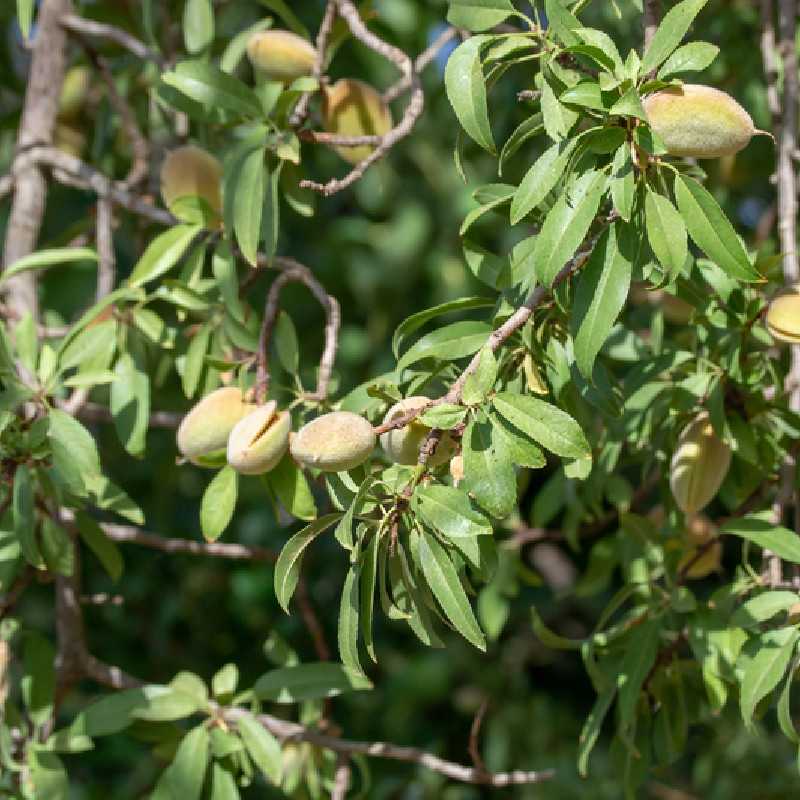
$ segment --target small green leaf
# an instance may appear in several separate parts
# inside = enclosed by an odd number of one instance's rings
[[[645,197],[645,211],[647,234],[653,252],[661,265],[670,276],[677,276],[681,274],[688,255],[687,231],[683,219],[667,197],[653,192],[648,186]]]
[[[541,203],[553,189],[563,175],[570,157],[575,149],[576,139],[554,143],[535,161],[523,178],[515,193],[511,204],[510,213],[511,225],[517,224]]]
[[[281,747],[277,739],[255,719],[248,715],[244,715],[237,719],[236,725],[240,736],[254,764],[259,770],[272,784],[276,785],[280,784],[282,768]]]
[[[124,567],[122,556],[115,542],[111,540],[94,520],[82,511],[78,511],[75,518],[79,533],[84,542],[99,560],[106,571],[114,582],[118,581],[122,574]]]
[[[665,80],[671,76],[685,72],[703,71],[714,61],[719,52],[718,46],[705,42],[697,41],[688,43],[676,49],[659,70],[658,75],[659,80]]]
[[[41,250],[24,257],[9,265],[0,275],[0,285],[13,276],[26,271],[41,269],[64,264],[82,261],[98,261],[97,252],[91,248],[81,247],[72,248],[71,247]]]
[[[427,486],[418,486],[413,494],[411,508],[430,527],[449,539],[487,535],[492,534],[492,525],[478,510],[473,507],[464,491],[445,485],[432,484]]]
[[[43,569],[45,565],[38,545],[35,528],[36,522],[34,507],[35,497],[35,487],[30,467],[26,464],[19,464],[14,473],[12,500],[12,514],[14,534],[26,561],[34,567]]]
[[[740,703],[742,716],[746,725],[750,725],[755,709],[759,702],[777,686],[785,674],[800,634],[795,628],[788,627],[765,632],[760,636],[755,654],[746,666],[741,685]]]
[[[636,187],[636,181],[628,143],[626,142],[618,149],[612,162],[611,175],[609,182],[612,200],[614,207],[625,221],[630,221],[633,209]]]
[[[374,602],[378,568],[378,556],[380,545],[380,538],[377,533],[371,538],[365,550],[361,563],[360,576],[360,615],[363,635],[366,648],[373,661],[377,663],[373,641],[373,624]]]
[[[173,70],[162,75],[163,82],[176,89],[208,109],[223,109],[247,117],[258,119],[262,116],[261,104],[255,92],[237,78],[222,71],[208,62],[198,61],[182,61]]]
[[[287,452],[275,468],[268,473],[269,484],[277,496],[281,504],[291,515],[304,520],[314,520],[317,516],[317,509],[311,489],[303,471],[298,468],[291,456]]]
[[[168,769],[169,776],[167,780],[167,785],[173,797],[183,800],[200,800],[202,795],[204,782],[209,760],[209,734],[205,725],[201,724],[190,730],[182,739],[172,762]]]
[[[259,147],[244,155],[233,167],[237,177],[230,182],[234,185],[226,183],[226,189],[234,191],[233,202],[233,221],[235,234],[243,255],[250,264],[255,266],[257,262],[258,246],[261,236],[261,224],[267,175],[265,164],[265,147]]]
[[[656,69],[673,51],[680,43],[697,15],[706,4],[708,0],[684,0],[671,8],[664,16],[643,57],[641,68],[641,73],[646,74]]]
[[[24,39],[29,40],[33,20],[34,12],[36,5],[35,0],[16,0],[17,15],[20,31]]]
[[[504,440],[489,422],[472,420],[466,429],[462,438],[462,449],[464,461],[464,480],[465,488],[485,511],[496,518],[501,519],[509,515],[516,505],[516,474]]]
[[[195,696],[186,692],[167,686],[152,685],[136,691],[144,692],[130,712],[131,716],[140,719],[156,722],[173,721],[185,718],[195,713],[201,709]],[[141,703],[142,698],[145,702]]]
[[[130,286],[137,287],[163,275],[176,265],[196,235],[202,231],[202,226],[197,224],[178,224],[164,232],[151,241],[135,266],[129,280]]]
[[[657,620],[649,620],[637,626],[627,637],[625,654],[620,665],[617,683],[619,693],[618,708],[621,723],[626,726],[632,723],[642,687],[657,657],[660,637],[661,623]]]
[[[200,514],[201,529],[204,537],[207,541],[214,541],[219,538],[230,522],[236,505],[238,484],[238,474],[231,466],[225,466],[217,474],[207,487],[202,499]]]
[[[186,0],[183,17],[183,31],[186,48],[189,53],[194,54],[201,52],[211,45],[214,39],[214,13],[211,0]]]
[[[511,0],[449,0],[449,8],[447,19],[450,24],[460,28],[465,28],[471,31],[482,31],[495,26],[504,21],[514,10]]]
[[[281,311],[276,322],[273,340],[279,360],[284,369],[291,374],[297,374],[299,367],[299,347],[296,329],[291,318],[285,311]]]
[[[595,703],[583,726],[579,739],[578,758],[578,772],[584,779],[588,773],[588,765],[589,757],[599,737],[603,722],[609,711],[616,694],[616,686],[612,684],[597,696]]]
[[[773,524],[771,520],[771,515],[768,511],[749,515],[741,518],[731,520],[722,527],[721,532],[739,536],[754,543],[763,549],[770,550],[782,559],[796,563],[800,563],[800,540],[795,533],[782,526]]]
[[[110,397],[110,407],[118,437],[128,453],[136,457],[142,457],[145,452],[150,412],[150,382],[144,362],[144,355],[141,345],[131,348],[119,356],[114,371],[117,379],[111,384]]]
[[[767,591],[750,598],[737,608],[731,618],[731,624],[744,628],[756,628],[763,622],[770,619],[780,612],[787,610],[800,601],[800,596],[796,592],[781,590]]]
[[[329,662],[318,662],[276,669],[262,675],[254,684],[254,693],[259,699],[276,703],[291,704],[307,700],[315,700],[338,695],[348,691],[371,689],[373,684],[362,674],[354,673],[341,665]]]
[[[438,329],[420,338],[399,360],[397,366],[397,371],[401,372],[413,364],[426,358],[432,358],[452,361],[471,355],[481,348],[486,342],[492,329],[486,322],[468,320],[454,323]]]
[[[359,617],[360,600],[359,595],[359,579],[357,565],[351,564],[347,574],[341,596],[337,631],[337,635],[339,651],[342,662],[347,669],[357,674],[363,674],[363,669],[360,663],[358,651]]]

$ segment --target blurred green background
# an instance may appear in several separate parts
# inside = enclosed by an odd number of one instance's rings
[[[537,787],[490,791],[448,783],[429,771],[372,759],[369,798],[466,800],[485,796],[564,799],[621,797],[607,741],[594,752],[590,781],[580,780],[575,765],[576,739],[595,697],[577,654],[548,651],[531,633],[530,605],[561,631],[577,636],[588,630],[611,593],[590,600],[556,596],[532,574],[529,548],[508,557],[510,572],[518,574],[519,594],[501,601],[509,619],[485,655],[452,634],[445,650],[427,650],[403,627],[376,615],[378,666],[371,671],[376,690],[335,699],[334,716],[347,737],[412,744],[466,763],[470,721],[484,698],[490,703],[481,739],[489,769],[556,768],[557,779]],[[452,298],[489,292],[473,278],[462,258],[457,228],[472,203],[471,187],[460,180],[452,156],[458,126],[443,92],[441,58],[425,72],[426,110],[415,131],[351,190],[317,202],[317,216],[306,219],[282,207],[279,252],[308,264],[343,307],[343,327],[336,372],[341,394],[394,366],[390,346],[393,328],[409,314]],[[281,635],[303,660],[316,660],[312,643],[297,614],[287,618],[274,600],[271,566],[164,554],[125,545],[126,573],[115,587],[90,557],[84,565],[84,591],[120,593],[125,604],[85,609],[91,649],[100,657],[150,681],[167,681],[181,669],[209,677],[228,660],[238,663],[245,686],[271,666],[262,646],[272,631]],[[793,748],[766,721],[754,735],[744,733],[734,706],[720,717],[696,719],[685,758],[647,783],[644,796],[669,800],[790,797],[800,790]],[[175,444],[170,432],[152,431],[146,461],[136,461],[124,452],[110,426],[96,426],[105,466],[146,511],[147,528],[165,535],[199,539],[198,503],[211,474],[188,466],[175,469]],[[719,58],[702,80],[732,93],[752,114],[758,127],[770,129],[760,60],[758,4],[748,0],[711,0],[690,35],[721,46]],[[760,136],[732,162],[722,161],[711,166],[711,185],[751,245],[774,250],[768,214],[774,201],[772,143]],[[99,741],[94,752],[67,757],[76,800],[141,798],[160,769],[143,742],[121,735]],[[19,118],[27,58],[14,17],[14,2],[0,3],[0,171],[9,165]],[[408,52],[417,54],[441,31],[446,11],[444,0],[375,0],[374,28]],[[82,157],[110,175],[122,178],[129,164],[116,117],[98,83],[77,124],[85,136]],[[335,642],[336,609],[346,569],[345,553],[329,538],[321,537],[309,552],[302,567],[330,642]],[[147,92],[157,76],[120,50],[99,44],[123,90],[155,142],[152,193],[157,196],[157,159],[176,139],[155,123]],[[280,527],[256,481],[244,481],[236,516],[224,539],[277,548],[300,526]],[[92,229],[93,197],[87,193],[55,187],[49,196],[41,247],[63,244]],[[73,268],[53,272],[43,283],[43,305],[70,320],[92,299],[94,272]],[[522,66],[511,71],[489,96],[495,138],[501,142],[531,110],[515,93],[531,85],[532,74]],[[586,23],[610,32],[623,52],[641,42],[640,14],[634,2],[597,0],[585,12]],[[322,313],[302,287],[289,287],[282,297],[302,337],[303,357],[313,366],[322,342]],[[332,76],[359,76],[382,88],[394,80],[393,69],[362,47],[347,43],[335,57]],[[217,1],[217,48],[268,11],[254,0]],[[115,240],[120,278],[126,275],[154,231],[119,211]],[[133,0],[76,2],[79,12],[122,26],[142,37],[142,4]],[[166,55],[180,55],[182,2],[153,2],[158,40]],[[52,633],[52,590],[45,584],[31,589],[18,610],[25,624]],[[344,173],[344,164],[326,148],[304,145],[302,169],[317,180]],[[472,186],[496,180],[492,160],[467,143],[463,158]],[[188,404],[173,373],[154,396],[154,408],[184,410]],[[479,231],[486,247],[509,247],[507,223],[489,215]],[[500,180],[516,183],[542,147],[540,142],[523,147]],[[294,9],[314,32],[323,6],[321,0],[306,0]],[[96,694],[96,686],[85,685],[62,710],[66,720]],[[192,138],[222,155],[225,133],[192,131]],[[260,784],[242,793],[247,798],[282,796]],[[87,63],[80,46],[71,47],[71,64]],[[586,565],[585,553],[566,553],[579,571]],[[258,308],[266,287],[262,280],[249,299]],[[9,203],[0,203],[0,234],[4,232]],[[536,486],[526,493],[525,517]]]

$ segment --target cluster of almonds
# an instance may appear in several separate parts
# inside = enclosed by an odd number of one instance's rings
[[[288,451],[299,465],[325,472],[338,472],[353,469],[368,459],[376,444],[376,435],[372,426],[365,418],[347,411],[333,411],[312,420],[295,433],[291,432],[291,418],[288,411],[279,411],[274,400],[259,406],[249,401],[238,387],[222,387],[212,392],[195,405],[182,421],[177,433],[178,449],[187,460],[199,466],[217,467],[227,463],[239,473],[249,475],[263,474],[273,469]],[[381,445],[388,458],[394,463],[408,465],[416,464],[420,447],[431,428],[415,419],[405,426],[382,434]],[[429,402],[428,397],[416,396],[402,401],[391,408],[384,419],[387,423],[410,411],[418,410]],[[453,457],[457,445],[445,434],[430,463],[434,466],[446,463]]]

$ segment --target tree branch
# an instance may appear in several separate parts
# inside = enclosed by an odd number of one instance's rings
[[[99,22],[85,18],[76,14],[69,13],[62,17],[60,22],[63,27],[71,32],[86,36],[102,38],[107,39],[119,45],[141,59],[154,62],[162,71],[166,66],[166,62],[160,54],[148,47],[134,36],[122,29],[112,25]]]
[[[644,5],[643,9],[644,15],[644,51],[648,48],[657,30],[661,15],[661,0],[644,0]]]

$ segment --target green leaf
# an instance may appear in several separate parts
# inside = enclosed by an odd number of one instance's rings
[[[483,148],[495,155],[496,150],[489,122],[485,80],[481,66],[480,49],[491,38],[486,36],[475,36],[469,38],[457,47],[448,59],[445,71],[445,86],[448,98],[459,121],[467,134]]]
[[[220,59],[220,67],[223,72],[230,74],[235,71],[246,52],[247,45],[250,39],[254,34],[262,31],[271,28],[273,24],[273,19],[268,17],[258,21],[241,31],[229,40]]]
[[[772,551],[781,559],[800,564],[800,538],[793,532],[784,527],[771,523],[771,512],[765,511],[729,521],[721,528],[721,532],[735,535],[751,541],[763,549]]]
[[[587,380],[591,380],[594,362],[598,352],[603,345],[627,299],[633,267],[630,251],[633,244],[629,232],[629,226],[615,223],[601,236],[581,274],[573,306],[572,325],[575,332],[575,354],[578,368]]]
[[[121,691],[110,694],[91,704],[78,715],[73,723],[72,728],[76,733],[81,733],[93,738],[114,734],[123,730],[134,721],[133,712],[139,709],[146,709],[151,699],[172,691],[163,686],[145,686],[145,687]],[[190,707],[195,708],[193,702]]]
[[[267,178],[264,147],[258,147],[240,158],[233,167],[236,177],[231,179],[231,183],[225,185],[234,191],[233,200],[233,219],[234,229],[242,254],[251,265],[255,266],[257,262],[258,245],[261,237],[261,222],[264,203],[265,185]]]
[[[778,719],[781,730],[784,734],[792,743],[796,745],[800,744],[800,740],[792,718],[791,707],[791,689],[797,667],[797,662],[796,658],[794,662],[787,672],[783,688],[780,695],[777,710]]]
[[[492,527],[488,520],[472,506],[467,495],[461,490],[445,485],[432,484],[427,486],[417,486],[412,497],[411,507],[424,523],[449,539],[487,535],[491,535]]]
[[[660,68],[658,74],[658,79],[663,80],[673,75],[685,72],[703,71],[714,61],[719,52],[719,47],[706,42],[696,41],[682,46],[675,50]]]
[[[144,362],[144,355],[141,346],[133,347],[119,356],[114,371],[117,379],[111,384],[110,397],[110,407],[118,437],[128,453],[136,457],[142,457],[145,453],[150,411],[150,382]]]
[[[193,335],[188,346],[184,363],[183,372],[181,377],[183,390],[187,398],[193,397],[196,392],[203,374],[203,369],[205,365],[205,358],[208,351],[213,329],[209,323],[200,327]]]
[[[545,466],[546,462],[544,454],[531,438],[502,418],[493,411],[490,415],[490,420],[498,436],[502,437],[505,443],[505,449],[513,465],[537,469]]]
[[[658,261],[670,276],[676,276],[681,274],[688,255],[687,231],[683,219],[667,197],[653,192],[648,186],[645,198],[645,211],[647,234],[652,249]]]
[[[454,627],[470,642],[480,650],[485,651],[486,647],[485,637],[478,624],[456,570],[446,551],[431,534],[423,530],[419,542],[419,558],[425,579],[445,614]]]
[[[282,768],[281,746],[277,739],[255,719],[248,715],[244,715],[237,719],[236,725],[240,736],[254,764],[259,770],[272,784],[276,785],[280,784]]]
[[[564,173],[569,159],[575,148],[576,139],[554,143],[537,159],[525,175],[515,193],[511,204],[510,213],[511,225],[517,224],[543,201],[556,185]]]
[[[416,362],[428,358],[433,358],[451,361],[471,355],[476,352],[485,344],[492,329],[486,322],[468,320],[450,324],[434,331],[420,338],[399,360],[397,366],[397,371],[401,372]]]
[[[341,518],[342,514],[334,513],[322,517],[312,522],[302,530],[290,538],[283,547],[275,565],[274,578],[274,585],[276,597],[283,610],[288,613],[288,606],[297,584],[302,557],[305,549],[317,536],[330,527]]]
[[[56,682],[55,669],[55,649],[49,640],[35,631],[28,631],[24,636],[23,660],[24,672],[21,682],[22,695],[29,716],[36,726],[45,725],[52,714]]]
[[[466,377],[462,391],[462,402],[467,405],[473,406],[482,404],[494,387],[498,372],[498,365],[497,360],[490,346],[484,346],[480,353],[477,368]]]
[[[516,474],[504,440],[488,421],[472,420],[466,429],[462,438],[462,449],[464,461],[464,483],[467,490],[484,510],[496,518],[501,519],[509,515],[516,505]]]
[[[373,661],[377,663],[373,641],[373,629],[374,599],[378,568],[378,556],[380,545],[380,536],[376,533],[371,539],[365,550],[361,561],[360,578],[360,614],[362,631],[366,648]]]
[[[706,4],[707,0],[684,0],[671,8],[664,16],[654,36],[643,57],[641,68],[641,73],[646,74],[658,68],[680,43],[697,15]]]
[[[69,576],[73,574],[75,566],[75,549],[67,532],[51,518],[44,516],[39,529],[39,543],[42,557],[49,572],[60,575]]]
[[[360,663],[358,651],[359,613],[360,602],[359,593],[359,578],[357,565],[351,564],[346,577],[341,597],[337,630],[337,638],[340,656],[345,668],[357,674],[363,674],[364,671]]]
[[[495,301],[476,296],[471,296],[446,302],[410,316],[398,325],[393,336],[392,344],[393,354],[398,357],[401,346],[407,337],[436,317],[454,311],[460,311],[492,306]]]
[[[428,409],[420,414],[417,419],[424,424],[432,428],[439,428],[443,430],[449,430],[462,423],[468,412],[468,409],[462,406],[448,403],[442,403]]]
[[[196,235],[202,231],[202,226],[198,224],[178,224],[164,232],[151,241],[135,266],[129,280],[130,286],[138,287],[166,273],[176,265]]]
[[[279,361],[286,371],[292,374],[297,374],[299,369],[299,347],[296,329],[291,318],[285,311],[281,311],[277,318],[273,340]]]
[[[186,48],[189,53],[194,54],[201,52],[211,45],[214,39],[214,14],[211,0],[186,0],[183,17],[183,31]]]
[[[195,727],[186,734],[181,741],[174,758],[168,769],[169,774],[167,785],[173,797],[183,800],[200,800],[202,792],[209,761],[209,734],[206,726],[202,724]]]
[[[579,115],[577,111],[567,107],[559,101],[553,88],[549,82],[544,81],[542,85],[542,91],[540,103],[543,115],[543,122],[546,133],[550,139],[557,142],[567,138]]]
[[[37,569],[45,567],[37,540],[35,527],[36,521],[34,508],[35,496],[35,487],[30,467],[26,464],[19,464],[14,473],[12,500],[12,514],[14,534],[26,561]]]
[[[568,11],[563,0],[545,0],[545,10],[549,25],[563,44],[569,46],[578,42],[578,38],[574,31],[582,26],[580,21],[575,15]]]
[[[585,458],[591,456],[591,450],[583,432],[577,422],[565,412],[555,406],[536,398],[506,392],[497,394],[493,400],[493,404],[499,414],[524,433],[553,453],[568,458]]]
[[[36,800],[68,800],[69,792],[68,777],[62,761],[55,753],[39,749],[32,746],[28,748],[27,755],[30,778]]]
[[[17,15],[20,31],[24,39],[29,40],[33,19],[36,4],[34,0],[16,0]]]
[[[448,22],[456,27],[462,27],[472,31],[482,31],[495,26],[504,21],[514,10],[511,0],[449,0],[449,9],[447,17]]]
[[[558,634],[546,626],[537,609],[533,606],[531,613],[533,630],[536,635],[546,647],[556,650],[579,650],[585,642],[582,639],[578,640],[565,637]]]
[[[5,268],[0,276],[0,285],[13,276],[26,271],[35,270],[81,261],[98,261],[98,256],[94,249],[83,247],[70,248],[64,247],[37,251],[16,261]]]
[[[75,518],[79,533],[83,541],[98,559],[113,581],[117,582],[121,576],[124,568],[124,564],[120,551],[115,542],[108,537],[103,530],[95,521],[82,511],[78,511]]]
[[[92,487],[101,476],[100,460],[95,440],[82,424],[65,412],[54,408],[49,414],[50,425],[48,431],[55,465],[72,490],[81,496],[87,487]]]
[[[566,188],[548,214],[540,232],[536,239],[533,255],[537,278],[542,285],[549,288],[558,273],[573,256],[587,234],[596,214],[606,187],[605,175],[598,171],[589,171],[583,175],[573,184]]]
[[[201,710],[196,697],[192,694],[167,686],[152,685],[143,688],[144,694],[145,703],[141,705],[141,699],[132,709],[130,713],[132,717],[153,722],[173,721],[185,718]]]
[[[214,541],[219,538],[230,522],[236,505],[238,484],[238,474],[231,466],[225,466],[217,474],[207,487],[202,498],[200,514],[201,529],[204,537],[207,541]]]
[[[258,119],[262,117],[262,108],[258,97],[252,89],[235,77],[226,73],[209,63],[201,61],[184,61],[176,66],[174,70],[162,75],[162,81],[209,109],[222,109],[247,117]]]
[[[616,686],[612,684],[597,696],[594,705],[585,722],[579,738],[578,757],[578,772],[584,779],[588,773],[588,765],[589,757],[599,737],[603,722],[609,711],[616,694]]]
[[[611,176],[609,181],[612,200],[614,207],[625,221],[630,221],[633,209],[636,186],[635,176],[628,143],[624,143],[617,151],[612,163]]]
[[[291,515],[304,520],[314,520],[317,516],[317,510],[312,492],[304,473],[295,463],[287,452],[276,467],[269,472],[267,478],[271,487],[277,496],[281,504]]]
[[[731,624],[743,628],[756,628],[763,622],[773,617],[779,613],[787,610],[800,601],[800,596],[796,592],[777,590],[775,591],[767,591],[750,598],[737,608],[731,618]]]
[[[373,684],[362,674],[354,673],[341,665],[329,662],[319,662],[275,669],[261,676],[254,685],[254,693],[259,699],[272,702],[290,704],[308,700],[315,700],[338,695],[348,691],[371,689]]]
[[[675,182],[675,190],[678,207],[691,237],[704,253],[730,276],[745,281],[760,281],[761,277],[751,264],[747,255],[732,226],[712,195],[693,178],[676,175]]]
[[[212,784],[210,800],[240,800],[240,795],[234,775],[219,764],[218,760],[212,763]]]
[[[212,679],[212,692],[216,698],[223,698],[231,696],[235,693],[238,684],[239,676],[239,671],[236,663],[228,663],[215,673]]]
[[[625,652],[620,665],[617,680],[619,694],[618,710],[621,723],[626,726],[633,722],[642,686],[654,663],[658,653],[661,625],[659,620],[649,620],[637,626],[627,638]]]
[[[284,0],[259,0],[260,4],[275,12],[292,31],[306,40],[310,38],[308,30]]]
[[[642,120],[647,121],[647,116],[638,92],[635,88],[631,88],[618,100],[613,104],[608,113],[613,116],[623,116],[634,117]]]
[[[759,702],[776,687],[785,674],[800,634],[796,629],[788,627],[765,632],[760,636],[755,654],[746,666],[741,684],[740,701],[742,717],[747,726],[751,723],[755,709]]]

